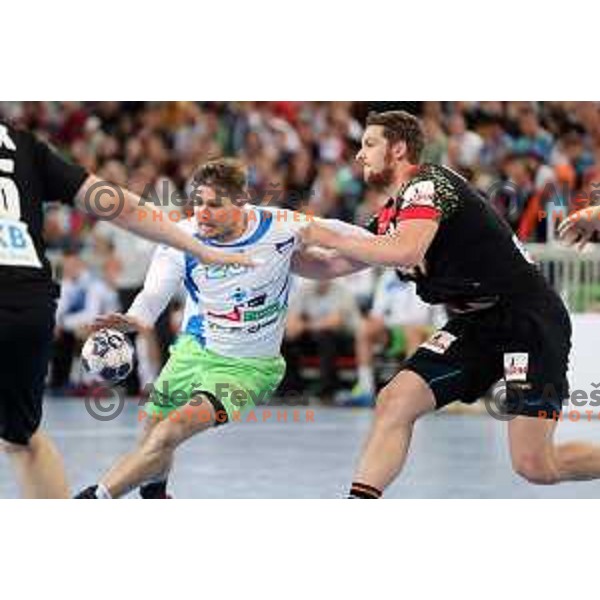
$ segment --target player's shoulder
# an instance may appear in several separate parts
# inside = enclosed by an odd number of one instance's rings
[[[252,207],[260,214],[264,215],[271,223],[271,229],[273,233],[279,232],[284,233],[295,233],[303,227],[315,221],[315,215],[309,212],[302,212],[280,207],[265,206],[259,207]]]
[[[428,163],[425,163],[420,165],[416,166],[408,181],[402,186],[398,193],[398,199],[403,201],[404,206],[411,205],[421,205],[436,204],[442,200],[450,200],[455,198],[458,194],[457,184],[463,178],[445,166]]]

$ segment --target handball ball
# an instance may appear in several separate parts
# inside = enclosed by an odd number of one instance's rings
[[[109,383],[115,383],[125,379],[132,369],[133,365],[133,347],[125,335],[120,331],[113,329],[101,329],[90,336],[86,341],[82,349],[81,356],[82,365],[85,371],[100,378]]]

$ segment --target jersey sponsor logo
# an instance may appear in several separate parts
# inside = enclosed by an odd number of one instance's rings
[[[205,275],[207,280],[220,280],[239,275],[248,271],[249,267],[238,265],[218,265],[214,264],[205,266]]]
[[[527,381],[529,357],[529,353],[504,353],[504,373],[506,382],[523,382]]]
[[[242,334],[253,334],[264,328],[277,324],[279,320],[279,314],[273,318],[262,322],[257,322],[247,327],[239,326],[228,326],[216,321],[208,321],[208,328],[212,331],[216,331],[224,333],[237,335]]]
[[[280,313],[283,307],[277,302],[257,310],[248,310],[244,311],[243,319],[245,322],[256,321],[264,319]]]
[[[242,314],[239,307],[235,306],[232,310],[225,313],[219,313],[212,311],[207,311],[207,315],[214,318],[237,322],[242,322]]]
[[[208,310],[207,315],[215,319],[221,319],[235,322],[244,323],[258,321],[268,318],[274,315],[278,315],[285,307],[278,302],[274,303],[258,309],[253,309],[237,306],[230,311],[224,313],[220,313]]]
[[[433,334],[425,343],[421,345],[421,348],[426,349],[438,354],[444,354],[454,342],[457,338],[452,334],[444,330],[440,330]]]
[[[435,208],[435,187],[433,181],[419,181],[409,186],[403,194],[403,199],[404,201],[402,207],[403,209],[414,206],[426,206]]]
[[[245,291],[240,288],[236,288],[236,289],[230,297],[231,300],[238,304],[244,302],[248,296],[248,292]]]

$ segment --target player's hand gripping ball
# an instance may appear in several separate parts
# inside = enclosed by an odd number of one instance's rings
[[[85,371],[100,378],[107,383],[116,383],[126,378],[133,368],[133,348],[127,337],[121,332],[114,329],[100,329],[91,335],[86,341],[82,349],[81,356],[82,364]]]

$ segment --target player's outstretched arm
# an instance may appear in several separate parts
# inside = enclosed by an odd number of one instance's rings
[[[116,203],[123,203],[112,220],[113,224],[152,241],[159,242],[189,253],[195,256],[204,263],[227,264],[236,264],[248,266],[253,266],[252,260],[246,255],[222,252],[205,247],[158,211],[150,208],[140,201],[138,196],[127,190],[114,185],[105,183],[93,175],[89,175],[75,196],[76,203],[82,210],[100,218],[107,218],[107,208]]]
[[[94,323],[93,329],[106,328],[113,328],[125,332],[136,331],[140,333],[146,333],[151,331],[156,321],[165,309],[173,296],[180,288],[184,280],[185,268],[185,260],[182,252],[170,247],[160,246],[155,251],[146,276],[143,287],[134,300],[131,306],[126,314],[114,313],[99,316]]]
[[[576,245],[581,250],[587,243],[595,232],[600,230],[600,206],[596,206],[580,210],[572,214],[559,225],[559,233],[560,239],[568,245]]]
[[[334,250],[316,247],[309,247],[302,245],[294,254],[292,261],[292,272],[302,277],[320,280],[331,279],[351,274],[371,267],[363,261],[351,259]],[[335,219],[327,219],[320,218],[309,221],[318,224],[341,235],[351,235],[369,238],[374,236],[369,231],[351,224]]]
[[[327,280],[351,274],[370,267],[371,266],[359,261],[355,261],[339,254],[338,252],[317,247],[304,247],[294,253],[291,264],[291,269],[293,273],[305,278],[319,280]]]
[[[312,224],[301,230],[301,237],[303,242],[308,245],[315,245],[336,250],[343,255],[353,260],[373,265],[412,267],[419,265],[423,262],[426,253],[436,234],[438,227],[437,221],[428,219],[411,219],[400,223],[393,235],[383,236],[361,236],[349,235],[335,231],[320,224]]]

